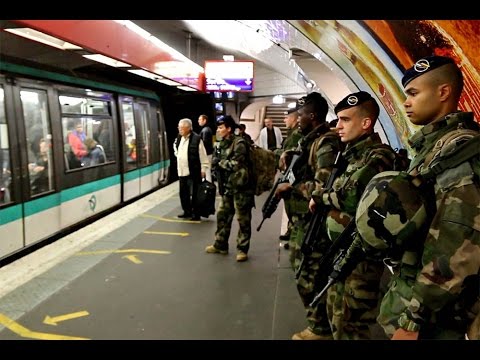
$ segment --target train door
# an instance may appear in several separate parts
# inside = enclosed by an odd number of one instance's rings
[[[51,117],[49,107],[49,102],[52,96],[47,87],[41,83],[18,80],[3,83],[2,89],[3,101],[0,107],[2,114],[0,139],[2,151],[2,213],[0,217],[2,240],[0,256],[10,254],[51,235],[60,229],[59,220],[58,193],[56,193],[56,167],[54,162]]]
[[[118,156],[116,151],[117,115],[113,94],[89,89],[57,86],[57,102],[60,112],[56,132],[57,138],[62,147],[61,159],[64,170],[62,174],[61,222],[63,229],[68,227],[112,208],[121,202],[121,184],[117,160]]]
[[[121,96],[119,100],[120,104],[120,118],[122,121],[122,130],[123,128],[122,141],[123,145],[121,148],[123,153],[124,169],[123,192],[123,200],[126,201],[140,195],[140,175],[138,158],[137,153],[137,129],[135,124],[134,107],[133,98],[125,96]]]
[[[144,101],[136,101],[134,105],[137,127],[137,150],[139,155],[140,175],[140,193],[144,193],[159,185],[158,184],[158,172],[153,163],[153,147],[152,134],[157,132],[152,129],[154,123],[150,116],[150,107],[148,102]]]
[[[5,78],[0,76],[0,258],[22,248],[24,243],[23,208],[21,204],[19,184],[21,179],[19,158],[12,153],[18,153],[18,147],[15,141],[17,130],[14,119],[12,91],[11,86],[7,83]]]
[[[19,135],[20,153],[23,189],[22,194],[24,205],[24,227],[25,245],[29,245],[49,236],[60,230],[60,216],[59,197],[55,187],[55,168],[51,118],[48,103],[49,96],[46,88],[35,88],[30,84],[19,83],[18,96],[14,96],[18,105],[15,107],[19,113],[16,119],[22,119]]]
[[[158,128],[158,148],[160,163],[158,179],[158,183],[163,186],[168,184],[169,180],[170,155],[167,138],[167,133],[164,120],[163,114],[161,110],[157,108],[156,113]]]
[[[158,125],[153,105],[147,100],[125,96],[120,96],[120,102],[121,116],[124,133],[123,137],[124,169],[124,180],[123,197],[124,201],[134,198],[159,186],[160,167],[164,165],[158,152],[159,145],[158,140],[155,136],[159,133]]]

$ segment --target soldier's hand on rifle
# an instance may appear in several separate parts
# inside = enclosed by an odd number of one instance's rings
[[[290,156],[287,150],[280,155],[278,166],[278,167],[281,172],[283,172],[287,169],[288,165],[286,165],[290,162],[291,158],[291,154]]]
[[[316,201],[315,203],[314,199],[310,199],[309,203],[308,207],[309,205],[309,211],[313,213],[315,212],[316,208]]]
[[[280,165],[280,162],[283,162],[283,170],[280,168],[283,172],[284,171],[287,169],[291,162],[294,155],[298,154],[298,152],[294,150],[287,150],[283,152],[280,158],[279,163]]]
[[[285,159],[282,154],[279,159],[278,165],[278,169],[282,172],[284,172],[286,168],[286,164]]]
[[[284,193],[291,190],[292,188],[292,186],[288,183],[282,183],[278,185],[275,191],[275,197],[279,198],[283,196]]]
[[[419,331],[409,331],[402,328],[398,328],[394,333],[391,339],[392,340],[418,340]]]

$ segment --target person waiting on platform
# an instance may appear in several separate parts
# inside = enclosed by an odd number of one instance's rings
[[[213,135],[212,130],[208,124],[208,115],[203,114],[198,117],[198,123],[201,128],[200,134],[199,134],[203,142],[210,164],[212,160],[213,146]],[[212,181],[211,171],[210,167],[206,172],[206,180],[210,182]]]
[[[252,144],[254,143],[251,137],[247,132],[246,134],[246,125],[241,123],[238,128],[238,135],[242,137],[246,140],[248,144]]]
[[[187,118],[179,120],[178,127],[179,133],[174,143],[174,153],[177,158],[177,168],[179,180],[179,190],[181,205],[183,210],[182,214],[178,215],[179,218],[190,218],[193,220],[200,220],[197,209],[197,197],[198,187],[202,179],[206,177],[206,173],[210,168],[210,163],[202,140],[199,134],[192,131],[192,121]]]
[[[274,126],[271,118],[265,118],[264,123],[264,128],[260,132],[258,141],[258,145],[263,148],[269,150],[273,151],[280,148],[283,140],[282,134],[280,128]]]

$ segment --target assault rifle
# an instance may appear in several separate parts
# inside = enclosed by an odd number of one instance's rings
[[[292,158],[288,167],[282,175],[278,177],[262,207],[262,215],[263,217],[261,222],[257,228],[257,232],[262,228],[263,223],[266,219],[271,217],[276,210],[281,199],[280,197],[276,197],[275,194],[277,188],[280,184],[289,182],[292,186],[295,182],[295,176],[293,170],[298,160],[302,155],[301,147],[299,145],[294,152]]]
[[[307,230],[304,235],[301,247],[301,251],[303,255],[302,259],[296,272],[296,279],[298,279],[302,270],[306,256],[310,255],[315,251],[320,235],[320,231],[330,208],[330,207],[322,204],[316,207],[315,211],[309,222]],[[334,162],[332,171],[325,186],[326,192],[331,189],[334,181],[343,169],[340,163],[344,164],[342,159],[341,161],[341,152],[339,151]]]
[[[342,276],[348,275],[346,273],[352,270],[352,265],[356,265],[355,256],[349,255],[349,259],[353,259],[350,261],[344,261],[350,246],[355,238],[357,232],[356,227],[355,218],[352,219],[337,239],[335,240],[322,257],[319,262],[319,269],[317,273],[317,277],[320,276],[320,281],[317,278],[315,282],[315,287],[318,287],[319,283],[325,282],[324,274],[329,274],[325,284],[322,289],[314,298],[310,304],[311,307],[314,307],[328,289]],[[357,249],[353,249],[352,253]]]
[[[225,191],[226,176],[225,175],[224,171],[218,164],[220,161],[220,149],[217,143],[214,147],[214,153],[212,159],[212,173],[214,174],[217,181],[219,193],[220,195],[224,195]]]

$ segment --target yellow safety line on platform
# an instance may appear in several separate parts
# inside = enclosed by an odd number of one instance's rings
[[[103,250],[91,251],[79,252],[74,255],[93,255],[97,254],[114,253],[131,253],[133,252],[155,254],[171,254],[171,252],[169,251],[154,250],[134,249],[122,249],[118,250]]]
[[[154,231],[144,231],[144,234],[162,235],[172,235],[186,237],[184,236],[189,236],[190,234],[186,232],[181,232],[183,233],[177,232],[172,232]]]
[[[139,216],[141,217],[152,218],[163,221],[168,222],[172,222],[191,223],[199,223],[202,221],[198,220],[190,220],[176,219],[172,219],[164,218],[159,216],[144,214],[143,214]]]
[[[137,255],[125,255],[121,258],[125,258],[132,262],[136,264],[142,264],[143,262],[139,259]]]

